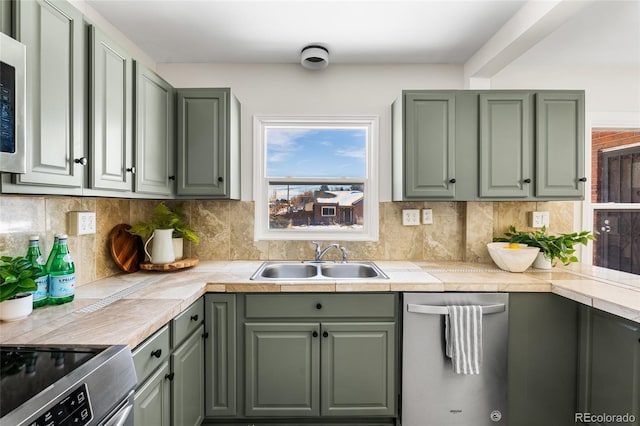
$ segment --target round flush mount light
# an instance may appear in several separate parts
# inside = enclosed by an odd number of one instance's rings
[[[324,68],[328,66],[329,60],[329,53],[328,49],[320,45],[308,45],[302,49],[301,54],[301,62],[302,66],[308,69],[313,70],[319,70]]]

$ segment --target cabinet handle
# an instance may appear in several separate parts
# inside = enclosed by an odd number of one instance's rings
[[[79,164],[83,166],[86,166],[88,163],[88,161],[86,157],[82,157],[74,159],[74,163]]]
[[[209,337],[209,332],[205,332],[202,334],[202,338],[206,339],[207,338]]]
[[[218,177],[217,180],[219,182],[223,182],[224,181],[223,177]]]
[[[172,176],[168,176],[168,179],[174,181],[176,180],[176,176],[174,175],[170,175]]]
[[[316,309],[318,310],[322,309],[322,305],[321,303],[317,303],[316,305]]]
[[[323,332],[323,337],[325,337],[325,338],[329,336],[329,333],[326,331]]]
[[[456,179],[454,178],[453,178],[449,180],[449,183],[456,183]]]
[[[170,373],[165,375],[165,379],[170,380],[168,381],[172,381],[174,378],[174,372]]]
[[[523,182],[529,184],[527,183],[531,183],[531,179],[529,178],[527,178],[523,180]]]
[[[587,178],[585,177],[581,177],[583,178],[577,179],[581,182],[586,182],[587,180]]]
[[[162,351],[161,349],[157,349],[157,350],[151,352],[151,357],[161,358]]]
[[[135,166],[131,166],[133,167],[126,168],[126,171],[131,173],[134,174],[136,173],[136,169]]]
[[[198,314],[194,314],[196,315],[192,315],[190,318],[191,321],[198,321],[198,317],[199,318]]]
[[[318,337],[318,333],[317,331],[313,331],[312,335],[314,338]]]

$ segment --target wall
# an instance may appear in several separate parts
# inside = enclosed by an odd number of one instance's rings
[[[490,262],[485,246],[494,236],[501,236],[512,223],[519,229],[527,228],[527,212],[537,210],[551,211],[551,232],[573,232],[573,209],[580,203],[568,202],[399,202],[385,202],[380,204],[380,237],[378,242],[339,242],[349,250],[349,259],[358,260],[384,259],[395,260],[429,261],[467,260],[474,262]],[[148,220],[157,201],[147,200],[41,196],[16,196],[0,195],[0,255],[14,256],[26,254],[29,235],[40,235],[42,252],[47,256],[51,247],[54,233],[67,231],[67,211],[90,210],[96,212],[97,231],[95,235],[69,236],[70,250],[76,264],[79,285],[120,273],[119,269],[111,257],[109,233],[114,226],[121,223],[131,224]],[[253,241],[253,203],[240,201],[212,201],[194,200],[185,202],[189,222],[202,239],[199,245],[185,243],[185,255],[203,260],[307,260],[313,257],[312,245],[306,241]],[[401,226],[401,209],[406,208],[433,208],[434,224],[409,227]]]

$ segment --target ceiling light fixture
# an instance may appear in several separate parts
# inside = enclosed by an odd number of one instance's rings
[[[302,66],[308,69],[313,70],[319,70],[324,68],[328,66],[329,60],[329,53],[328,49],[320,45],[308,45],[302,49],[301,54],[301,62]]]

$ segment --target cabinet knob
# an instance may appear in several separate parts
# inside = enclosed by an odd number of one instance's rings
[[[218,176],[217,181],[221,183],[222,182],[224,181],[223,177],[219,177]]]
[[[322,310],[322,305],[321,303],[317,303],[316,305],[316,309],[320,310],[321,308]]]
[[[449,180],[449,183],[456,183],[456,179],[454,178],[453,178]]]
[[[161,349],[157,349],[157,350],[151,352],[151,357],[161,358],[162,351]]]
[[[523,180],[523,182],[529,184],[527,183],[531,183],[531,179],[529,178],[527,178]]]
[[[136,169],[135,166],[131,166],[133,167],[126,168],[126,171],[131,173],[134,174],[136,173]]]
[[[172,381],[174,379],[174,375],[175,373],[173,372],[165,375],[165,379],[170,380],[168,381]]]
[[[170,175],[172,176],[168,176],[168,179],[174,181],[176,180],[176,176],[174,175]]]
[[[325,338],[329,336],[329,333],[326,331],[323,332],[323,337],[325,337]]]
[[[198,314],[194,314],[196,315],[192,315],[190,318],[191,321],[198,321],[198,317],[199,318]]]
[[[74,159],[74,163],[79,164],[83,166],[86,166],[88,163],[88,161],[86,157],[82,157]]]
[[[202,334],[202,338],[206,339],[207,338],[209,337],[209,332],[205,332]]]
[[[586,182],[587,180],[587,178],[585,177],[581,177],[583,178],[577,179],[581,182]]]
[[[313,331],[312,336],[315,337],[313,338],[318,337],[318,333],[317,331]]]

